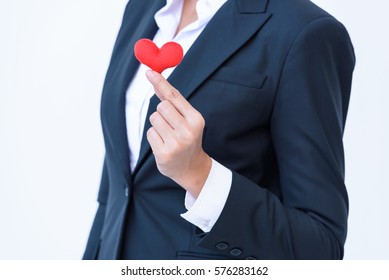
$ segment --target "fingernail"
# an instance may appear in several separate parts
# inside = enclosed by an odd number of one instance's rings
[[[149,80],[151,79],[153,80],[154,78],[155,80],[156,74],[153,70],[147,70],[146,73],[146,75]]]

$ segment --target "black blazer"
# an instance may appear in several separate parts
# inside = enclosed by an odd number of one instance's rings
[[[84,256],[85,259],[292,259],[341,259],[347,231],[348,201],[344,180],[344,157],[342,139],[349,99],[354,60],[353,48],[346,30],[337,20],[307,0],[228,0],[215,15],[168,79],[204,117],[206,122],[203,143],[204,151],[233,172],[232,186],[225,206],[217,222],[209,233],[205,233],[179,216],[186,211],[184,204],[185,190],[158,172],[147,138],[143,137],[139,161],[134,171],[130,170],[125,118],[125,95],[127,88],[139,65],[133,54],[134,43],[141,38],[153,38],[157,30],[153,15],[167,2],[162,0],[131,0],[127,5],[122,25],[113,52],[102,95],[101,116],[106,152],[103,174],[98,198],[99,206]],[[149,106],[149,115],[154,111],[159,101],[154,95]],[[147,118],[145,132],[151,126]]]

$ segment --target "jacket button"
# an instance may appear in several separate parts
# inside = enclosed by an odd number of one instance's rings
[[[237,248],[232,249],[230,252],[229,252],[231,256],[236,257],[240,256],[242,253],[243,252],[239,249]]]
[[[125,187],[125,196],[128,197],[129,192],[129,188],[127,187]]]
[[[249,256],[244,259],[246,260],[257,260],[255,257]]]
[[[228,249],[229,245],[228,244],[224,242],[219,242],[221,243],[216,244],[216,248],[221,251],[223,251],[227,249]]]

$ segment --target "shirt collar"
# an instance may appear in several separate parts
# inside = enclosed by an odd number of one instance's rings
[[[157,12],[154,17],[157,24],[162,33],[166,36],[172,39],[180,21],[181,17],[181,13],[183,4],[183,0],[167,0],[166,5]],[[198,20],[191,24],[193,28],[197,28],[203,25],[206,25],[213,16],[227,0],[197,0],[196,9],[198,17]]]

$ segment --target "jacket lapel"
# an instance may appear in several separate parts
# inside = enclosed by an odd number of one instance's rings
[[[106,81],[104,86],[102,104],[103,128],[106,140],[110,142],[112,148],[115,155],[119,160],[122,171],[126,178],[130,180],[131,174],[125,111],[126,92],[132,77],[135,75],[139,64],[133,53],[133,48],[137,40],[141,38],[153,38],[158,28],[154,19],[154,14],[167,3],[165,1],[150,1],[147,11],[147,14],[143,13],[138,15],[124,16],[123,24],[118,36],[113,53],[110,66],[107,73]],[[146,5],[148,2],[134,1],[128,5]],[[135,10],[144,10],[144,7],[140,8],[129,6]]]
[[[225,61],[232,55],[254,35],[265,23],[271,15],[265,13],[265,9],[267,0],[233,0],[226,3],[213,18],[187,53],[181,64],[178,66],[169,78],[169,82],[173,85],[187,98]],[[195,76],[193,69],[196,69]]]
[[[174,70],[168,79],[169,82],[180,91],[187,100],[203,82],[225,61],[232,55],[254,35],[266,22],[272,14],[266,13],[266,9],[268,0],[231,0],[226,2],[215,15],[192,46],[188,51],[180,65]],[[151,99],[143,135],[140,154],[138,164],[134,171],[134,175],[142,165],[147,157],[151,154],[151,149],[147,140],[146,133],[151,126],[149,120],[149,116],[155,111],[159,101],[155,94]]]

